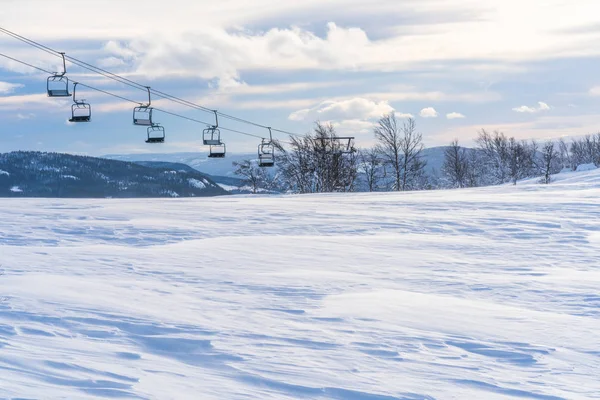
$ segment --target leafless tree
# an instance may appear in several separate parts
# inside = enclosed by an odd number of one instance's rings
[[[360,153],[361,168],[364,174],[367,185],[370,192],[376,191],[379,187],[380,182],[385,176],[385,168],[379,153],[376,149],[372,148],[367,150],[361,150]]]
[[[551,175],[559,172],[561,168],[560,159],[560,153],[556,150],[556,146],[554,142],[550,141],[547,141],[542,148],[541,161],[541,171],[543,174],[541,182],[548,185],[551,181]]]
[[[558,142],[558,150],[561,164],[563,168],[568,168],[575,169],[575,168],[572,163],[571,157],[568,145],[567,144],[563,138],[560,138]]]
[[[282,146],[278,145],[279,154],[278,163],[282,176],[287,185],[289,190],[300,193],[310,193],[350,191],[354,190],[357,177],[358,161],[358,154],[352,149],[347,149],[346,144],[340,140],[332,124],[323,124],[316,122],[313,135],[306,135],[302,137],[290,136],[290,149],[286,149]]]
[[[508,139],[509,173],[510,180],[515,186],[518,180],[531,176],[533,173],[534,160],[537,144],[533,141],[531,145],[524,141],[519,142],[513,137]]]
[[[414,119],[410,118],[399,128],[397,119],[394,112],[385,115],[379,120],[378,124],[374,129],[375,138],[378,142],[376,148],[379,153],[386,164],[389,165],[394,175],[393,190],[402,191],[419,188],[421,182],[424,175],[425,162],[422,160],[421,155],[423,148],[422,135],[416,131],[416,123]]]
[[[482,154],[486,169],[485,174],[487,178],[485,184],[499,184],[507,182],[510,172],[510,164],[509,140],[502,132],[496,131],[491,134],[482,128],[476,141],[478,148]]]
[[[251,187],[253,195],[257,193],[259,189],[264,188],[267,180],[267,175],[265,170],[257,165],[256,163],[250,160],[244,160],[240,162],[234,162],[232,163],[235,168],[234,173],[239,176],[243,177],[243,183]]]
[[[469,182],[468,178],[470,166],[469,161],[469,157],[466,149],[460,146],[459,147],[458,139],[454,139],[451,143],[449,147],[445,149],[444,156],[444,163],[442,167],[442,170],[451,187],[456,187],[460,188],[467,187]]]

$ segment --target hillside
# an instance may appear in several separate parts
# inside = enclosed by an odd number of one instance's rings
[[[80,399],[117,398],[164,399],[321,399],[392,400],[451,399],[592,399],[600,393],[598,345],[600,338],[600,235],[597,224],[600,207],[600,170],[557,175],[553,184],[541,185],[533,182],[475,189],[397,193],[366,193],[288,196],[230,196],[207,199],[82,200],[0,199],[0,398],[57,398]]]
[[[204,174],[221,187],[234,194],[248,194],[252,192],[240,190],[237,188],[244,186],[243,180],[234,176],[217,176],[206,174]],[[157,168],[162,169],[167,168],[182,172],[200,172],[197,170],[189,166],[189,165],[177,162],[149,161],[132,161],[137,164],[152,168]]]
[[[246,159],[253,159],[257,157],[256,153],[227,154],[226,158],[208,158],[207,154],[198,152],[191,152],[187,153],[162,153],[140,154],[110,155],[103,156],[103,158],[132,162],[148,161],[155,162],[167,162],[187,165],[201,172],[212,176],[235,177],[232,162],[236,161],[240,162]]]
[[[207,176],[190,168],[186,170],[175,170],[168,166],[161,168],[151,168],[132,163],[98,158],[55,153],[29,152],[0,153],[0,197],[102,198],[107,197],[125,198],[148,197],[191,197],[223,195],[228,194]]]

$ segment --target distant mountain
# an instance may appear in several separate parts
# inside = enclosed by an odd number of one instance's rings
[[[235,194],[242,194],[251,193],[250,190],[239,189],[244,186],[244,182],[242,178],[226,176],[219,176],[204,174],[224,189]],[[148,167],[162,169],[167,168],[182,172],[201,172],[185,164],[175,162],[153,161],[133,161],[134,163]],[[232,175],[233,171],[231,171]]]
[[[67,154],[38,152],[13,152],[0,154],[0,197],[49,197],[72,198],[102,198],[106,197],[127,198],[150,197],[199,197],[225,195],[229,194],[214,182],[210,177],[187,166],[166,165],[162,167],[150,167],[128,162]]]
[[[171,163],[184,164],[206,174],[213,176],[231,177],[235,178],[234,168],[231,163],[235,161],[240,162],[246,159],[257,159],[257,153],[249,153],[229,154],[224,158],[208,158],[205,153],[193,152],[186,152],[182,153],[163,153],[141,154],[106,155],[102,158],[132,162],[148,161],[159,162],[167,162]]]
[[[166,162],[186,165],[211,176],[218,182],[219,177],[240,178],[235,176],[232,164],[235,161],[240,162],[246,159],[257,159],[256,153],[250,153],[228,154],[225,158],[219,159],[209,159],[206,154],[188,152],[190,153],[167,153],[108,155],[102,156],[106,158],[134,162],[145,162],[149,161],[158,162]],[[426,171],[430,174],[439,173],[444,161],[444,153],[446,146],[427,148],[423,150],[423,158],[427,163]]]

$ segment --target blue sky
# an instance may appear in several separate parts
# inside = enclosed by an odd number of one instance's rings
[[[373,144],[372,125],[381,114],[394,110],[401,117],[414,116],[427,146],[445,145],[455,138],[469,146],[480,128],[498,129],[517,137],[542,139],[600,132],[600,77],[598,73],[600,28],[594,0],[475,1],[471,0],[381,0],[365,1],[343,0],[288,2],[270,0],[168,1],[125,2],[112,0],[82,2],[69,0],[7,0],[0,11],[0,25],[77,58],[168,93],[235,116],[298,133],[306,133],[317,119],[335,124],[340,135],[355,135],[360,148]],[[93,105],[93,123],[69,125],[70,102],[45,96],[45,75],[0,58],[0,117],[4,124],[0,151],[23,150],[61,151],[94,155],[145,152],[207,151],[201,144],[201,125],[159,113],[154,118],[166,127],[167,142],[161,146],[144,144],[145,129],[131,125],[131,104],[85,89],[80,94]],[[59,69],[57,58],[0,34],[0,52],[52,71]],[[143,102],[144,94],[69,64],[70,78]],[[223,132],[230,152],[249,152],[255,150],[257,139]],[[156,106],[210,123],[210,114],[160,100]],[[259,128],[224,120],[221,125],[264,136],[265,132]]]

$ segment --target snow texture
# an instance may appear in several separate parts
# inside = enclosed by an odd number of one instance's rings
[[[419,399],[600,399],[600,170],[560,175],[551,186],[527,183],[490,188],[409,193],[249,196],[231,196],[207,199],[96,200],[0,199],[0,398],[88,399],[107,398],[167,399],[339,399],[368,400]]]
[[[190,186],[197,188],[202,189],[206,188],[206,184],[203,182],[199,180],[192,178],[188,179]]]
[[[583,164],[578,166],[577,168],[577,172],[582,172],[589,171],[597,169],[596,165],[592,163],[590,164]]]

